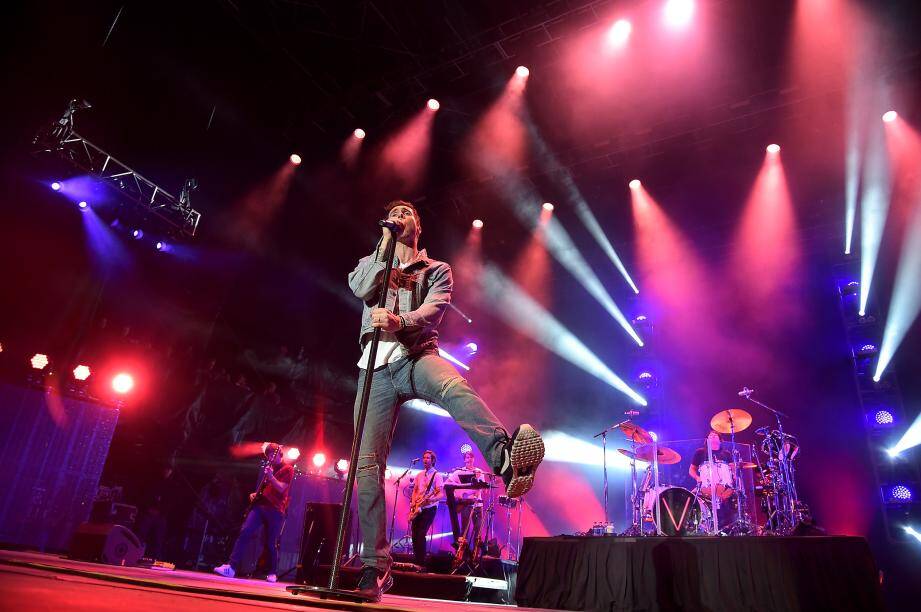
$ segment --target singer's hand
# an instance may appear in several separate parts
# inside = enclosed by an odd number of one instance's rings
[[[380,328],[386,332],[397,332],[401,327],[401,323],[400,318],[384,308],[374,308],[371,312],[371,323],[372,327]]]

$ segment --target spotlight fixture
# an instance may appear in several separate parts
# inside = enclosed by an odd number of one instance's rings
[[[780,152],[780,146],[777,144],[769,144],[766,148],[767,153],[775,154]]]
[[[80,381],[84,381],[88,379],[91,374],[91,371],[89,367],[81,364],[75,367],[73,371],[73,375],[76,380]]]
[[[620,47],[624,45],[629,38],[632,31],[632,26],[631,22],[625,19],[618,19],[607,32],[607,43],[612,47]]]
[[[119,394],[124,395],[130,392],[134,387],[135,382],[133,378],[130,374],[122,372],[113,377],[112,382],[112,389]]]
[[[881,487],[881,491],[884,503],[891,505],[907,504],[914,501],[914,493],[911,487],[904,483],[896,483]]]
[[[324,453],[320,452],[314,454],[312,461],[313,465],[317,468],[321,468],[326,462],[326,457]]]
[[[460,448],[460,452],[462,455],[468,453],[473,452],[473,449],[471,445],[467,443],[464,443]]]
[[[515,74],[520,78],[526,78],[529,76],[530,72],[526,66],[521,65],[516,68]]]
[[[440,105],[439,101],[433,98],[430,98],[427,102],[427,107],[431,110],[433,111],[437,111],[440,107]]]
[[[80,209],[84,209],[88,208],[88,203],[85,201],[81,201],[77,204]]]
[[[343,475],[348,472],[349,467],[349,463],[347,459],[342,458],[337,461],[335,465],[335,470],[338,474]]]
[[[55,191],[60,191],[62,187],[61,183],[56,181],[51,183],[51,189]]]
[[[31,365],[33,369],[39,370],[43,370],[49,364],[49,360],[46,354],[36,353],[30,360]]]
[[[142,230],[140,229],[137,229],[133,230],[132,235],[135,239],[142,239],[144,234]]]
[[[286,457],[291,461],[296,461],[300,456],[300,450],[296,447],[290,447],[286,452]]]
[[[882,115],[882,120],[885,122],[890,123],[896,120],[899,114],[894,110],[889,110]]]
[[[476,229],[482,229],[484,225],[483,221],[479,219],[475,219],[472,223],[472,227]]]
[[[155,249],[158,251],[162,251],[164,249],[165,245],[162,241],[158,241],[155,245]]]
[[[687,25],[692,19],[695,8],[694,0],[669,0],[665,3],[664,10],[664,17],[667,25],[673,28],[679,28]]]
[[[554,206],[552,203],[548,202],[544,202],[542,206],[544,210],[550,212],[554,210]]]
[[[869,411],[866,416],[869,425],[874,428],[881,429],[894,427],[895,421],[895,416],[891,410],[884,408],[878,408]]]
[[[470,342],[465,345],[465,348],[469,351],[471,355],[476,353],[478,350],[478,345],[474,342]]]
[[[366,133],[363,129],[359,128],[356,128],[353,132],[354,139],[355,138],[360,140],[365,138],[366,137]]]
[[[629,188],[635,190],[640,188],[641,184],[640,180],[638,179],[634,179],[629,182]]]
[[[302,160],[301,156],[295,153],[294,153],[289,156],[290,162],[294,165],[300,165],[302,161]]]

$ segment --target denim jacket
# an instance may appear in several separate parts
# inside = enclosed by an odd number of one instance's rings
[[[428,258],[425,249],[418,252],[418,258],[400,271],[398,258],[394,257],[394,264],[387,294],[386,309],[402,316],[405,322],[405,328],[394,333],[396,337],[407,349],[410,355],[438,351],[438,327],[450,302],[453,285],[452,271],[448,264]],[[373,332],[370,320],[371,309],[377,306],[379,295],[378,291],[385,266],[379,243],[374,253],[361,259],[348,277],[350,289],[364,304],[359,342],[362,348]]]

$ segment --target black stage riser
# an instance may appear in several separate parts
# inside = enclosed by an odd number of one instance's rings
[[[808,610],[884,610],[876,566],[868,545],[864,538],[834,537],[613,538],[526,538],[521,555],[515,601],[521,606],[574,610],[706,610],[710,611],[735,610],[774,612]]]

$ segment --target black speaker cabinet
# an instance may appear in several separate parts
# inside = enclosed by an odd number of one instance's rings
[[[321,572],[317,571],[320,565],[331,565],[335,551],[337,533],[342,504],[310,502],[306,504],[300,558],[297,566],[296,581],[302,584],[318,584]],[[348,516],[345,532],[348,536],[350,517]]]
[[[71,540],[69,550],[69,558],[102,563],[113,565],[128,566],[135,566],[143,553],[143,546],[134,533],[125,526],[110,524],[83,523],[75,531]]]

